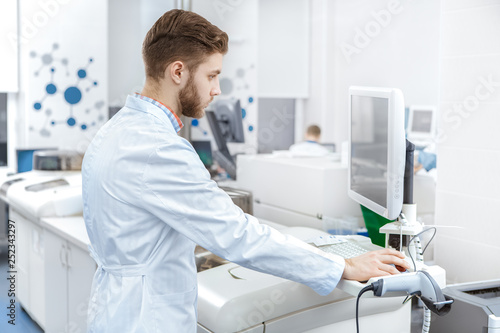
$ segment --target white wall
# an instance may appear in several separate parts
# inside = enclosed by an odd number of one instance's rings
[[[108,35],[109,45],[109,61],[108,65],[109,85],[109,106],[123,106],[128,95],[137,92],[141,91],[145,81],[145,75],[142,57],[142,43],[147,32],[160,16],[167,11],[175,8],[175,0],[109,0],[109,13],[108,17],[109,23]]]
[[[260,0],[258,16],[258,90],[259,98],[307,98],[309,93],[309,66],[308,68],[310,50],[309,37],[309,0],[274,0],[270,1]]]
[[[0,92],[18,92],[18,45],[17,41],[18,27],[18,0],[3,0],[0,12]]]
[[[220,82],[222,93],[217,99],[240,98],[241,106],[245,111],[245,116],[243,120],[243,127],[245,138],[245,143],[229,143],[228,148],[232,154],[243,152],[249,154],[253,154],[257,152],[258,141],[257,137],[258,127],[257,117],[258,103],[257,75],[258,59],[258,11],[259,1],[255,0],[237,1],[203,0],[195,0],[192,4],[192,10],[202,16],[228,34],[229,38],[229,49],[223,60],[223,66],[220,78]],[[207,140],[211,139],[208,122],[205,117],[194,123],[191,128],[191,138],[195,140]]]
[[[439,128],[441,134],[438,146],[438,173],[436,215],[436,224],[463,227],[463,229],[440,229],[435,245],[435,262],[447,270],[448,278],[451,282],[461,282],[500,278],[500,183],[500,133],[499,129],[500,117],[500,0],[466,1],[443,0],[442,25],[441,29],[442,37],[440,117]]]
[[[107,119],[107,61],[108,57],[107,24],[107,1],[97,0],[49,1],[23,0],[19,2],[20,27],[19,32],[20,54],[20,90],[17,96],[16,123],[21,130],[17,131],[16,148],[52,147],[84,152],[94,134]]]
[[[324,135],[322,141],[339,143],[347,139],[347,112],[348,102],[347,93],[349,85],[385,86],[401,88],[404,94],[406,104],[425,104],[438,105],[439,36],[439,18],[440,1],[432,0],[375,0],[337,1],[315,0],[312,3],[311,89],[311,99],[306,103],[305,126],[314,122],[322,126]]]
[[[304,109],[302,123],[302,128],[297,128],[296,137],[299,142],[303,140],[301,133],[305,133],[307,127],[312,124],[316,124],[322,127],[324,133],[329,132],[333,133],[333,130],[327,130],[328,124],[334,122],[326,120],[335,117],[335,114],[329,106],[329,97],[333,89],[333,77],[337,74],[334,70],[334,61],[328,54],[329,44],[334,42],[331,35],[329,26],[333,25],[335,21],[329,18],[329,12],[335,12],[332,8],[334,2],[325,0],[311,0],[310,5],[310,44],[309,51],[310,53],[308,66],[309,70],[309,98],[304,101]],[[322,141],[325,142],[330,138],[325,139],[325,135]]]

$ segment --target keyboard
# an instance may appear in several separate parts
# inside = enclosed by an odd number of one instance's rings
[[[345,242],[337,244],[318,247],[324,252],[333,254],[338,255],[346,259],[358,256],[365,253],[369,251],[369,250],[363,248],[358,245],[351,242]]]
[[[370,251],[381,249],[379,246],[372,244],[369,238],[362,236],[336,236],[330,235],[316,238],[310,242],[317,247],[317,248],[325,252],[340,256],[346,259],[358,256]]]

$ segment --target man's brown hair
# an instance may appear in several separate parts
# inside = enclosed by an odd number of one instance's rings
[[[201,16],[193,12],[175,9],[165,13],[159,18],[148,32],[144,40],[142,50],[143,58],[145,66],[146,77],[151,78],[157,81],[161,78],[163,78],[166,67],[173,62],[178,60],[184,62],[189,70],[194,72],[197,68],[208,56],[217,52],[223,54],[227,53],[228,47],[228,38],[227,34]]]
[[[315,125],[311,125],[307,128],[307,132],[306,133],[313,136],[318,137],[321,135],[321,130],[319,126]]]

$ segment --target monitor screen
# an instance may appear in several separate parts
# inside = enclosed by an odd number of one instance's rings
[[[235,159],[231,155],[227,146],[226,140],[223,136],[218,122],[215,113],[207,110],[206,112],[206,116],[214,138],[216,142],[218,150],[214,152],[214,158],[223,169],[225,169],[228,174],[232,179],[236,179],[236,166]]]
[[[232,99],[218,100],[216,101],[210,106],[214,113],[218,122],[221,134],[224,138],[226,142],[237,142],[241,143],[244,142],[244,136],[242,118],[242,111],[239,99],[230,98]]]
[[[7,149],[7,143],[5,142],[0,142],[0,167],[3,166],[7,166],[7,158],[8,154]]]
[[[415,144],[418,147],[426,147],[434,141],[436,130],[436,116],[437,108],[432,105],[411,105],[409,108],[408,121],[407,136],[408,140]]]
[[[212,152],[211,145],[210,141],[192,141],[191,143],[193,147],[199,156],[206,168],[211,167],[213,164]]]
[[[405,113],[403,96],[400,90],[391,88],[359,87],[350,87],[349,92],[349,137],[348,192],[350,197],[364,206],[378,214],[389,219],[396,219],[402,210],[406,145],[404,129],[404,119]]]
[[[416,132],[431,133],[432,127],[433,115],[433,111],[429,110],[414,110],[413,115],[411,131]]]
[[[352,96],[351,100],[352,106],[351,139],[351,189],[384,207],[387,207],[387,181],[386,183],[388,156],[388,112],[389,102],[387,98],[360,96]]]

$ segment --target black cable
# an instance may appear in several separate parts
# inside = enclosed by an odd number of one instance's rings
[[[371,285],[364,287],[359,293],[357,297],[356,304],[356,329],[357,333],[359,333],[359,325],[358,316],[359,304],[359,300],[362,294],[370,290],[374,290],[374,287],[372,283]]]
[[[430,231],[428,230],[433,230],[434,232],[430,239],[422,251],[421,253],[422,257],[427,248],[432,241],[435,236],[437,232],[437,230],[435,227],[431,227],[429,228],[424,230],[420,232],[411,238],[408,243],[408,247],[409,247],[411,243],[415,238],[419,236],[425,232]],[[410,252],[408,248],[408,253],[414,265],[414,269],[416,272],[416,267],[415,262],[411,254],[411,250]]]
[[[427,244],[424,248],[422,252],[422,256],[424,254],[427,248],[432,241],[435,236],[437,232],[437,229],[434,227],[432,227],[426,230],[432,230],[430,229],[434,230],[434,232]]]

